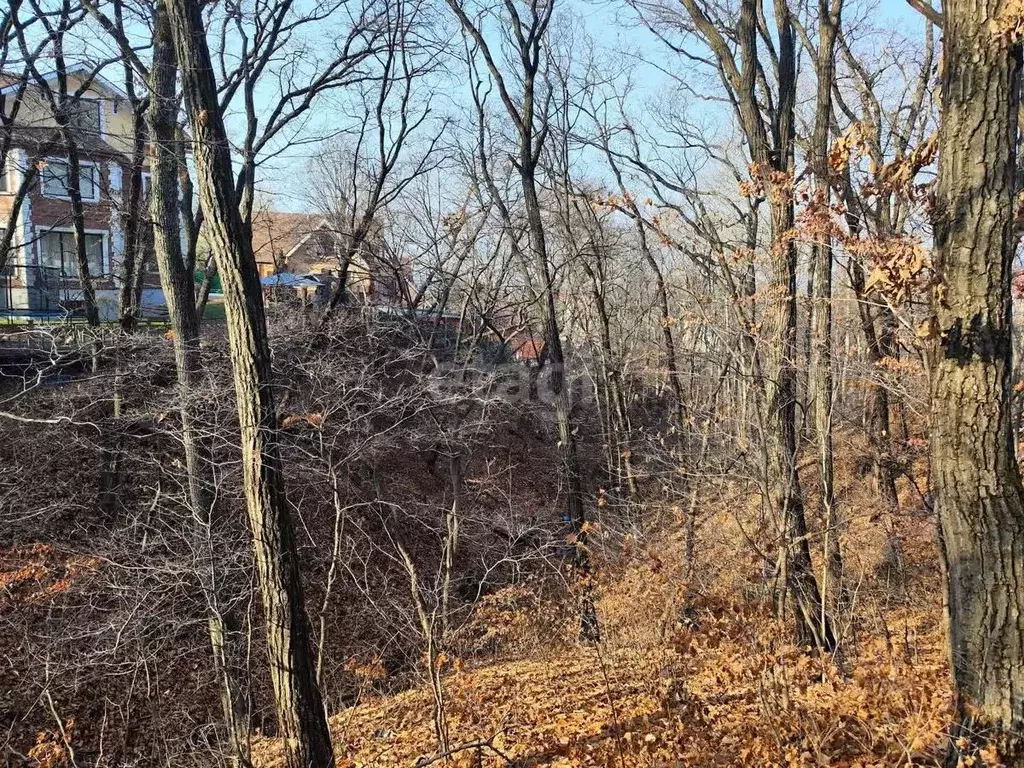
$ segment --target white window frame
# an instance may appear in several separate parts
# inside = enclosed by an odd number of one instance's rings
[[[79,160],[80,172],[86,168],[93,168],[93,189],[94,195],[91,197],[82,196],[83,202],[99,202],[100,198],[100,189],[102,176],[100,163],[90,161],[83,161]],[[40,185],[40,192],[43,197],[48,199],[65,200],[71,200],[70,195],[60,195],[47,193],[46,188],[45,169],[41,169],[39,181]],[[44,160],[48,165],[51,163],[58,163],[68,166],[69,162],[67,158],[52,157],[48,157]]]
[[[102,248],[101,257],[101,269],[99,275],[90,275],[91,280],[108,274],[110,266],[109,246],[110,242],[110,234],[108,230],[84,229],[84,235],[101,235]],[[51,227],[37,232],[35,245],[36,267],[43,267],[41,250],[44,237],[49,234],[69,234],[74,237],[75,228],[63,227]],[[66,279],[80,279],[80,276],[69,275]]]
[[[10,148],[4,163],[0,167],[0,177],[5,183],[3,189],[0,189],[0,195],[13,195],[15,191],[14,187],[16,186],[12,181],[14,177],[13,170],[13,165],[11,160],[14,149]]]
[[[104,107],[103,103],[104,99],[98,95],[93,96],[80,96],[77,100],[78,105],[85,103],[95,104],[97,110],[96,114],[97,120],[97,130],[101,138],[105,135],[104,114]]]

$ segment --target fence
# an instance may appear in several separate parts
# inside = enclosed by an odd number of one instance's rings
[[[0,322],[9,324],[29,322],[52,323],[71,323],[84,319],[84,313],[80,282],[75,276],[68,275],[63,268],[39,266],[21,267],[8,266],[0,275]]]

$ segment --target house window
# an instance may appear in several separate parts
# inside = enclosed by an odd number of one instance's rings
[[[69,163],[64,160],[48,160],[42,170],[42,194],[46,197],[68,199],[70,195],[69,188]],[[97,201],[99,197],[99,168],[93,163],[81,162],[79,170],[79,183],[82,199],[88,201]]]
[[[0,193],[6,193],[10,192],[9,179],[9,169],[6,157],[4,163],[0,165]]]
[[[80,98],[70,109],[73,124],[78,130],[90,135],[101,135],[101,100],[91,98]]]
[[[42,235],[39,240],[39,266],[63,276],[79,277],[74,232],[57,232],[51,231]],[[90,278],[104,274],[104,263],[105,239],[102,234],[85,234],[85,242]]]
[[[149,200],[152,187],[152,178],[151,174],[147,172],[143,172],[141,175],[141,184],[142,200]]]

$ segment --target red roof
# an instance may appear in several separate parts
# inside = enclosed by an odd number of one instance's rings
[[[321,215],[305,213],[288,213],[264,209],[254,212],[252,220],[252,239],[253,249],[258,263],[274,264],[280,261],[284,255],[292,251],[304,237],[319,227],[325,217]]]
[[[1011,285],[1012,294],[1014,298],[1024,298],[1024,271],[1019,272],[1012,278]]]
[[[517,358],[521,360],[535,360],[539,358],[544,346],[544,341],[543,337],[532,334],[527,331],[519,331],[510,336],[507,341],[512,354]]]

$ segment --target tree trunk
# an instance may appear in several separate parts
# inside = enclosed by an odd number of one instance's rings
[[[583,485],[566,376],[565,360],[556,310],[555,289],[546,243],[543,220],[536,190],[535,162],[530,156],[532,141],[527,138],[522,140],[520,174],[530,238],[530,243],[542,280],[545,333],[545,347],[550,368],[550,385],[553,394],[558,435],[558,445],[565,485],[567,514],[575,539],[574,569],[579,579],[581,616],[580,635],[585,642],[597,642],[600,633],[590,580],[590,573]]]
[[[190,507],[197,522],[197,549],[204,561],[199,574],[207,604],[209,637],[216,670],[221,682],[221,700],[232,766],[249,766],[250,758],[247,709],[240,679],[244,639],[221,609],[217,559],[212,542],[212,511],[214,503],[211,478],[209,449],[196,426],[194,395],[201,380],[199,330],[192,277],[186,268],[181,250],[180,225],[178,206],[178,156],[175,150],[178,110],[176,91],[177,67],[165,3],[157,2],[154,7],[154,25],[149,107],[147,118],[151,140],[151,187],[150,214],[153,224],[154,251],[174,337],[173,341],[179,391],[182,445],[184,449]]]
[[[144,220],[142,201],[142,168],[145,156],[145,141],[144,116],[134,92],[130,90],[129,95],[134,110],[133,123],[133,149],[127,189],[122,211],[115,211],[111,215],[121,215],[125,225],[125,237],[121,273],[121,285],[119,295],[119,307],[120,325],[125,332],[133,332],[138,319],[139,301],[142,284],[143,258],[142,235]]]
[[[317,687],[308,618],[305,612],[297,550],[277,444],[277,424],[271,380],[271,362],[262,294],[255,258],[237,207],[229,146],[218,104],[216,86],[199,5],[196,0],[170,0],[168,8],[193,138],[193,147],[206,230],[222,281],[241,435],[244,491],[253,535],[256,565],[265,616],[268,651],[279,726],[288,768],[328,768],[334,765],[332,745],[321,696]]]
[[[85,237],[85,218],[80,179],[80,162],[77,143],[74,138],[73,129],[65,125],[62,130],[67,157],[68,171],[68,195],[70,199],[74,237],[76,263],[78,268],[86,320],[89,326],[98,327],[100,322],[93,279],[90,273]],[[96,366],[98,349],[94,346],[93,365]]]
[[[879,379],[873,382],[870,389],[868,408],[868,438],[870,446],[876,489],[887,512],[894,513],[898,508],[898,504],[892,456],[890,425],[890,402],[889,391],[884,381]],[[868,360],[878,377],[884,376],[880,364],[885,359],[882,350],[883,345],[876,330],[872,304],[865,295],[866,279],[860,261],[852,258],[849,263],[852,287],[857,298],[860,323],[865,339]],[[851,226],[851,233],[857,231]],[[887,307],[884,312],[891,314]]]
[[[632,433],[619,361],[613,349],[610,318],[605,298],[604,266],[600,263],[591,266],[587,261],[588,254],[582,254],[581,263],[591,283],[591,293],[597,313],[603,371],[608,403],[607,414],[609,450],[615,453],[609,456],[610,479],[618,485],[625,484],[630,502],[639,498],[639,487],[632,458]],[[599,261],[602,257],[595,247],[594,259]]]
[[[996,745],[1006,765],[1024,766],[1024,577],[1024,492],[1011,441],[1011,274],[1014,251],[1013,227],[1017,187],[1015,178],[1021,67],[1021,44],[991,29],[1017,16],[1005,0],[949,0],[943,4],[945,42],[942,71],[942,120],[934,214],[935,268],[941,287],[933,293],[936,334],[932,348],[931,473],[947,568],[950,642],[958,721],[947,762],[954,766],[962,755],[956,744],[959,736],[973,746],[987,741]]]
[[[820,496],[825,530],[824,547],[826,566],[822,586],[822,630],[824,635],[829,613],[835,614],[843,602],[843,570],[839,534],[840,524],[835,502],[832,414],[834,395],[832,357],[832,239],[827,235],[818,235],[812,244],[812,261],[814,277],[811,312],[811,356],[810,385],[813,395],[814,429],[819,461]],[[810,157],[814,178],[814,203],[823,207],[824,215],[830,215],[830,192],[828,154],[829,129],[832,116],[832,90],[835,77],[835,40],[840,18],[841,0],[818,0],[819,44],[816,63],[817,85],[815,122],[811,139]]]
[[[794,224],[793,179],[796,64],[793,23],[786,0],[774,0],[774,20],[778,35],[778,93],[769,131],[762,118],[757,95],[758,3],[754,0],[742,0],[736,31],[743,67],[732,75],[739,95],[736,106],[754,165],[767,197],[770,210],[771,275],[768,286],[768,305],[765,312],[762,419],[765,426],[766,478],[767,501],[780,526],[779,563],[783,588],[778,590],[776,610],[780,617],[786,613],[787,598],[791,598],[795,614],[797,643],[831,650],[835,645],[830,623],[821,621],[821,598],[811,562],[802,493],[796,467],[797,436],[796,431],[796,251],[791,237]],[[717,32],[714,38],[718,51],[728,47]],[[706,30],[711,23],[702,14],[695,17]],[[730,61],[731,54],[719,52],[719,60]],[[689,8],[694,8],[693,0],[685,0]]]
[[[779,590],[777,610],[780,617],[786,614],[787,597],[791,601],[796,625],[796,640],[802,646],[813,646],[830,651],[835,644],[830,622],[821,620],[821,597],[812,566],[801,484],[797,473],[796,394],[796,373],[793,363],[796,344],[796,318],[795,249],[788,235],[794,226],[794,214],[791,199],[771,205],[773,270],[768,290],[771,304],[764,315],[767,330],[764,377],[769,502],[782,527],[780,561],[783,571],[783,588]]]

